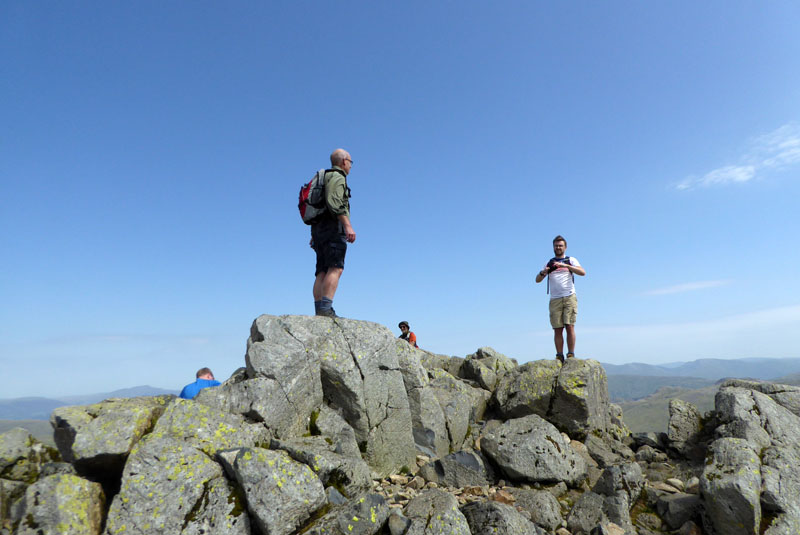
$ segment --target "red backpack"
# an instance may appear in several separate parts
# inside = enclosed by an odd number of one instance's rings
[[[308,225],[314,224],[320,216],[327,212],[327,208],[325,196],[325,175],[328,170],[320,169],[308,183],[303,185],[300,190],[298,207],[302,221]]]

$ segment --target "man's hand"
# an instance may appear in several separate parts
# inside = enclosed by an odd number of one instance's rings
[[[352,226],[348,223],[349,224],[345,225],[343,229],[345,233],[347,242],[352,243],[356,240],[356,234]]]

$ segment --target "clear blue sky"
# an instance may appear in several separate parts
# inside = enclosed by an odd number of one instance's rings
[[[296,208],[297,191],[339,146],[352,152],[352,222],[357,233],[335,301],[338,314],[395,327],[400,319],[409,321],[423,348],[461,357],[486,344],[522,362],[554,355],[545,288],[532,279],[551,255],[551,238],[561,233],[588,273],[579,279],[578,356],[609,362],[662,363],[708,357],[800,357],[800,215],[800,5],[796,2],[205,2],[5,2],[0,10],[0,397],[89,393],[142,384],[178,389],[206,364],[223,380],[243,364],[250,324],[260,314],[312,314],[313,253]]]

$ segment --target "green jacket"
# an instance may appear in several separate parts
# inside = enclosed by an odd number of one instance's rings
[[[335,166],[326,174],[325,181],[325,194],[328,211],[335,218],[341,215],[350,216],[350,207],[349,203],[350,191],[346,181],[346,176],[341,168]]]

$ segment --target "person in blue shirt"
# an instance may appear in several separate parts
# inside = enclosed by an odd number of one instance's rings
[[[219,386],[221,383],[215,380],[213,373],[209,368],[205,367],[197,371],[196,376],[196,382],[186,385],[182,390],[179,397],[185,399],[194,399],[200,391],[201,389]]]

